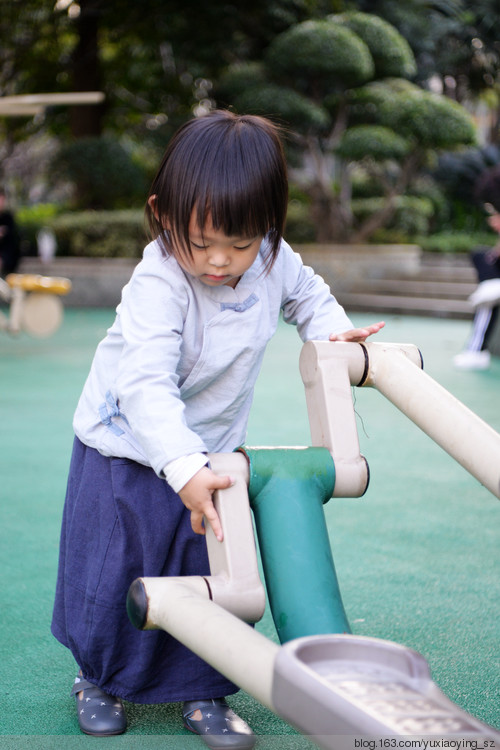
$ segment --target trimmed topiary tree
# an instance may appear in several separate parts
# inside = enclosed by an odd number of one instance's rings
[[[229,66],[216,88],[215,96],[222,105],[232,104],[238,111],[262,114],[276,118],[292,128],[291,151],[292,177],[309,196],[318,241],[365,241],[380,227],[389,223],[398,207],[397,198],[402,195],[433,152],[475,142],[474,126],[465,109],[451,100],[423,90],[409,81],[416,71],[415,59],[407,42],[391,24],[371,14],[354,12],[331,15],[322,20],[307,21],[292,27],[275,38],[266,51],[261,64]],[[365,171],[377,184],[381,200],[373,214],[354,219],[351,198],[351,179],[354,168]]]

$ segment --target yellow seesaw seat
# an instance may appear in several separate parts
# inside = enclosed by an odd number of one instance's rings
[[[69,279],[61,277],[52,277],[35,274],[23,274],[13,273],[6,276],[6,283],[13,289],[21,289],[27,292],[45,292],[58,295],[67,295],[71,289],[72,285]]]
[[[13,274],[8,275],[1,285],[3,289],[2,297],[10,304],[10,311],[8,317],[2,314],[0,318],[0,329],[16,334],[22,330],[33,336],[40,337],[45,337],[50,335],[58,329],[63,319],[63,304],[60,297],[69,293],[72,287],[71,280],[60,277],[52,277],[34,274]]]

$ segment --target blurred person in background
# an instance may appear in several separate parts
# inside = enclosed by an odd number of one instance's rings
[[[500,303],[500,167],[494,167],[480,177],[476,187],[476,197],[482,204],[488,216],[487,221],[490,228],[499,236],[494,247],[477,246],[470,255],[478,276],[478,287],[469,299],[476,307],[471,333],[464,350],[453,358],[453,365],[459,369],[484,370],[489,368],[491,359],[490,347],[491,339],[498,317],[498,307]]]
[[[13,213],[7,209],[7,197],[4,189],[0,187],[0,254],[1,264],[0,275],[4,277],[17,270],[20,260],[20,239]]]

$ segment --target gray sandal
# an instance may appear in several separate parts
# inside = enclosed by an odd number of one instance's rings
[[[126,714],[121,700],[111,696],[78,675],[70,694],[75,696],[78,720],[81,731],[88,735],[101,736],[109,736],[121,734],[126,731],[127,725]]]
[[[183,718],[184,726],[189,730],[199,735],[211,750],[250,750],[254,747],[257,738],[248,725],[229,707],[224,698],[210,700],[188,701],[183,704]],[[201,714],[201,719],[194,719],[193,715],[199,710]]]

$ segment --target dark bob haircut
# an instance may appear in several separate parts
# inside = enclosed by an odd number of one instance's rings
[[[150,191],[146,214],[151,235],[159,240],[166,255],[171,254],[175,248],[191,257],[189,237],[189,223],[195,210],[198,226],[202,231],[209,216],[215,229],[222,231],[229,236],[254,237],[261,235],[266,237],[269,249],[265,262],[269,270],[278,253],[285,222],[288,200],[288,186],[286,165],[279,128],[265,118],[248,115],[237,115],[227,111],[216,110],[202,117],[188,121],[176,133],[170,141]]]

